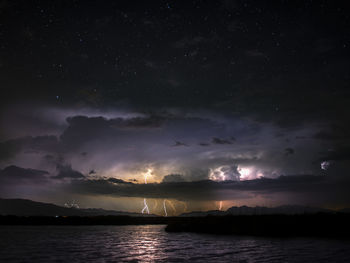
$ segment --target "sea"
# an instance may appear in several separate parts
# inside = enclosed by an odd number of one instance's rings
[[[193,233],[168,233],[164,231],[165,225],[146,225],[136,226],[131,226],[0,226],[0,262],[66,262],[70,263],[75,262],[329,262],[350,262],[350,241],[324,238],[266,238],[247,236],[197,234]]]

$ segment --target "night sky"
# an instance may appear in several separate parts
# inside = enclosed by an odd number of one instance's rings
[[[170,215],[196,210],[226,209],[234,205],[271,206],[294,204],[338,209],[350,206],[350,117],[350,8],[345,1],[193,1],[13,1],[1,0],[0,6],[0,198],[24,198],[62,205],[73,200],[81,206],[141,212],[146,197],[150,213],[162,214],[164,199]]]

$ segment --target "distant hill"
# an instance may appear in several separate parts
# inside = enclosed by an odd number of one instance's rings
[[[344,213],[349,213],[350,215],[350,208],[345,208],[340,210],[339,211],[339,212]]]
[[[232,207],[225,211],[214,210],[208,211],[198,211],[187,213],[182,214],[179,216],[188,217],[197,217],[211,215],[262,215],[283,214],[287,215],[302,214],[312,214],[321,212],[326,213],[333,213],[337,211],[327,209],[311,207],[306,206],[290,205],[286,205],[284,206],[280,206],[271,208],[267,207],[250,207],[246,206],[236,207]],[[346,212],[346,209],[344,209],[338,212]]]
[[[32,216],[102,216],[106,215],[117,216],[125,215],[130,216],[157,216],[153,214],[147,214],[135,213],[111,210],[107,210],[96,208],[79,209],[74,207],[70,208],[47,203],[37,202],[25,199],[0,199],[0,215]],[[246,206],[236,207],[232,207],[225,211],[214,210],[208,211],[197,211],[181,214],[180,217],[203,217],[209,215],[217,216],[232,215],[265,215],[282,214],[286,215],[305,214],[312,214],[321,212],[324,213],[333,213],[337,212],[344,213],[350,213],[350,208],[347,208],[337,211],[327,209],[304,206],[290,205],[280,206],[271,208],[267,207],[250,207]]]
[[[208,210],[210,211],[196,211],[185,213],[180,214],[179,216],[182,217],[200,217],[210,215],[216,216],[227,215],[226,211],[212,210]]]
[[[117,211],[92,208],[86,209],[69,208],[47,203],[37,202],[29,200],[23,199],[0,199],[0,215],[5,215],[28,216],[95,216],[110,215],[117,216],[121,215],[136,216],[155,216],[153,215],[144,214],[138,213],[133,213]]]

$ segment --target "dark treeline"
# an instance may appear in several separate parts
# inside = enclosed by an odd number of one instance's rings
[[[167,225],[165,229],[168,232],[189,232],[213,234],[227,234],[261,236],[292,237],[297,236],[329,237],[350,238],[350,214],[321,214],[287,215],[256,215],[222,216],[190,217],[142,217],[120,216],[103,216],[81,217],[76,216],[58,217],[36,216],[27,217],[11,216],[0,216],[0,224],[3,225],[131,225],[162,224]]]

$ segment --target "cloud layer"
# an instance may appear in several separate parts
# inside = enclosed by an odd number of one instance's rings
[[[2,188],[13,189],[30,185],[32,191],[34,182],[42,185],[49,184],[67,194],[89,197],[98,195],[119,197],[146,198],[207,201],[230,200],[256,200],[256,205],[261,204],[262,198],[267,202],[271,196],[294,196],[289,202],[297,202],[296,197],[302,195],[299,202],[316,202],[319,192],[326,191],[328,196],[333,196],[337,192],[342,193],[342,184],[347,185],[346,177],[339,173],[348,160],[345,148],[325,150],[334,146],[333,141],[326,140],[320,145],[320,136],[314,136],[323,124],[317,123],[287,129],[273,123],[260,122],[250,119],[214,112],[191,111],[186,113],[174,110],[163,111],[162,114],[138,113],[134,111],[120,110],[124,115],[110,113],[95,113],[93,109],[83,111],[87,115],[66,115],[62,125],[62,116],[74,110],[61,110],[55,109],[57,118],[49,121],[55,129],[52,135],[41,130],[41,134],[22,137],[15,135],[1,142],[1,163],[3,167],[13,164],[47,172],[16,179],[22,172],[11,175],[2,172],[2,182],[7,185]],[[46,115],[38,115],[36,120],[43,126],[49,126]],[[147,171],[151,171],[147,179],[148,184],[144,184],[144,177]],[[324,169],[321,164],[326,161],[333,164]],[[11,130],[21,121],[13,119]],[[327,188],[327,184],[332,185],[332,191]],[[333,182],[333,176],[337,181]],[[308,194],[312,188],[312,194]]]

